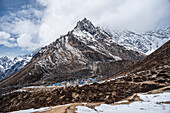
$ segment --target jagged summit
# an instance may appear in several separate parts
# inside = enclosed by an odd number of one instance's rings
[[[85,18],[84,19],[78,22],[75,28],[75,29],[82,30],[86,30],[84,31],[88,32],[93,35],[96,33],[96,29],[94,25],[93,25],[91,21]]]
[[[148,55],[157,49],[166,42],[170,39],[170,27],[162,29],[156,31],[152,31],[141,34],[132,32],[131,31],[109,30],[103,28],[97,27],[94,26],[91,21],[85,18],[84,19],[78,22],[77,25],[74,30],[76,34],[78,34],[79,37],[81,33],[79,32],[83,32],[83,34],[85,34],[90,33],[88,34],[92,35],[96,37],[94,38],[99,38],[97,36],[101,35],[101,32],[105,34],[105,36],[99,37],[100,39],[103,38],[109,42],[110,41],[114,41],[114,42],[119,44],[127,48],[127,49],[131,49],[142,53]]]

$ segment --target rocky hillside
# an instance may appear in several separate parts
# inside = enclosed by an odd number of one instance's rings
[[[164,66],[166,66],[164,67],[169,66],[170,62],[170,41],[167,42],[162,46],[159,48],[154,52],[153,53],[142,60],[138,62],[133,65],[128,67],[121,72],[120,71],[121,75],[123,72],[123,74],[126,73],[132,73],[141,72],[146,70],[150,70],[161,67],[162,65],[162,67]]]
[[[32,84],[30,83],[39,84],[46,84],[64,80],[73,80],[79,78],[83,78],[95,76],[110,76],[124,68],[133,62],[143,59],[146,56],[136,51],[130,50],[122,46],[117,44],[114,40],[108,33],[103,30],[99,28],[94,26],[88,19],[84,19],[78,22],[75,28],[67,34],[59,38],[54,42],[49,45],[42,48],[35,54],[30,62],[20,71],[11,76],[7,77],[7,78],[0,82],[0,86],[12,85],[21,84]]]
[[[156,51],[149,56],[134,65],[134,70],[135,68],[136,72],[127,71],[125,74],[120,77],[113,79],[102,81],[98,83],[94,83],[90,85],[86,85],[79,87],[80,86],[53,89],[37,90],[22,90],[22,89],[9,93],[5,95],[1,95],[0,98],[1,102],[0,106],[0,110],[4,112],[12,111],[31,108],[38,108],[42,107],[49,106],[61,105],[71,103],[82,103],[80,102],[93,103],[102,102],[107,104],[111,104],[129,97],[136,93],[149,92],[149,91],[158,89],[160,89],[156,91],[164,91],[162,92],[170,91],[169,87],[170,85],[170,68],[169,64],[170,58],[169,60],[170,41],[168,41],[168,42]],[[136,70],[136,64],[143,69],[142,71]],[[134,96],[134,98],[131,98],[128,102],[134,101],[139,98]]]

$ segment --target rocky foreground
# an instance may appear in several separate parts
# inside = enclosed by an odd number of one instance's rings
[[[110,104],[116,102],[131,96],[135,93],[147,92],[156,89],[168,86],[170,86],[170,66],[166,65],[164,65],[151,70],[141,71],[143,72],[132,73],[128,75],[118,79],[114,80],[106,81],[102,83],[95,83],[91,85],[87,85],[80,87],[79,86],[73,87],[61,88],[48,91],[39,90],[30,92],[29,91],[19,92],[21,91],[10,93],[5,95],[1,95],[0,98],[1,102],[0,103],[0,111],[5,112],[20,110],[22,109],[37,108],[48,106],[53,106],[66,104],[71,103],[79,103],[83,102],[90,103],[105,102],[103,103]],[[164,91],[169,90],[169,88],[165,88]]]

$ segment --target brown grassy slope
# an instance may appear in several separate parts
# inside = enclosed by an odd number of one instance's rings
[[[118,75],[122,75],[131,73],[136,72],[147,70],[155,68],[161,66],[165,65],[169,65],[170,63],[170,39],[169,41],[164,44],[164,45],[159,48],[154,52],[148,56],[144,59],[135,63],[129,67],[128,67],[122,71],[118,73]]]

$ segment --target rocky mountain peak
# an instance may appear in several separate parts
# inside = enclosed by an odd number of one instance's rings
[[[37,53],[39,49],[36,50],[29,54],[21,55],[14,57],[16,58],[10,59],[9,57],[5,56],[0,58],[0,80],[5,78],[6,77],[11,75],[15,73],[25,66],[31,59],[33,55]]]
[[[3,70],[8,68],[11,67],[9,66],[13,64],[12,63],[11,59],[6,56],[2,57],[0,59],[0,74],[2,70],[3,72]]]
[[[0,65],[4,65],[8,63],[12,62],[11,59],[6,56],[2,57],[0,59]]]
[[[115,43],[113,38],[108,35],[105,31],[94,26],[90,21],[85,18],[81,21],[78,22],[76,27],[71,31],[67,34],[62,36],[55,41],[48,45],[40,49],[33,57],[29,63],[17,73],[13,74],[8,78],[4,79],[10,82],[1,82],[0,85],[6,86],[7,84],[11,85],[16,84],[48,84],[54,82],[59,82],[65,80],[75,80],[80,78],[101,77],[101,76],[105,77],[110,76],[136,61],[143,59],[145,56],[136,51],[130,50],[120,45]],[[15,79],[10,79],[13,75]],[[18,79],[18,77],[21,78],[22,79]]]
[[[0,59],[4,61],[6,61],[11,60],[6,56],[2,57]]]
[[[89,32],[90,34],[94,35],[96,33],[96,29],[94,25],[93,26],[92,22],[85,18],[84,19],[78,22],[75,28],[76,29],[83,31]]]

